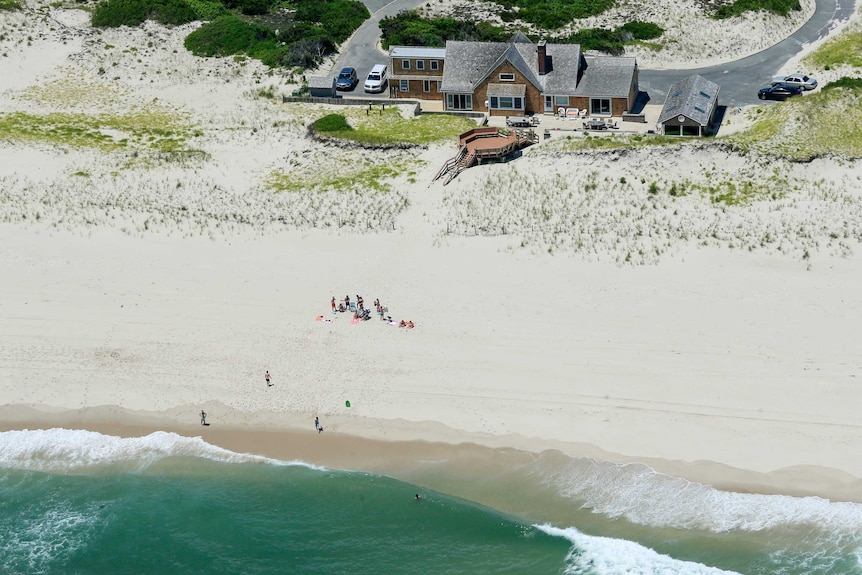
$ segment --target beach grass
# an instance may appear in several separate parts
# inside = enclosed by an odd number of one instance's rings
[[[825,42],[818,48],[804,58],[802,62],[806,67],[817,70],[828,70],[849,66],[855,68],[862,68],[862,25],[857,21],[850,24],[837,36]]]
[[[330,131],[321,130],[317,133],[327,137],[345,140],[367,145],[390,145],[405,144],[424,145],[447,140],[455,140],[459,134],[475,127],[475,122],[465,117],[449,115],[422,115],[410,118],[404,118],[397,107],[382,109],[377,105],[370,109],[365,107],[353,107],[338,112],[344,118],[352,129],[337,128]]]
[[[862,124],[862,88],[833,88],[816,93],[790,99],[777,105],[757,107],[752,113],[756,115],[753,125],[748,130],[726,137],[727,141],[745,150],[780,156],[796,161],[807,161],[818,157],[833,156],[852,158],[862,158],[862,135],[856,127]]]
[[[418,166],[418,159],[410,164],[403,158],[395,158],[391,160],[374,160],[355,157],[344,157],[330,158],[324,166],[313,166],[285,171],[278,170],[270,173],[266,180],[266,187],[275,192],[305,192],[309,191],[326,192],[344,192],[362,191],[378,193],[388,193],[392,191],[391,181],[402,174],[411,175],[410,169]]]
[[[0,114],[0,140],[38,143],[79,148],[94,148],[103,151],[113,151],[130,148],[147,149],[162,152],[174,152],[183,150],[187,140],[194,135],[193,128],[180,117],[165,110],[143,108],[120,114],[100,114],[92,115],[81,113],[58,112],[45,114],[34,114],[19,112]]]
[[[588,134],[583,137],[575,136],[568,136],[555,140],[552,145],[546,145],[537,149],[536,153],[547,151],[552,153],[560,151],[571,152],[585,150],[614,149],[621,148],[636,148],[650,146],[680,145],[686,143],[678,137],[670,137],[657,135],[623,134],[611,134],[599,136],[592,136]]]

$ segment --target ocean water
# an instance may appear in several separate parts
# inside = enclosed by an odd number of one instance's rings
[[[48,430],[0,432],[0,573],[5,574],[361,574],[565,574],[569,575],[768,574],[862,574],[862,505],[807,498],[728,493],[653,472],[644,466],[607,464],[549,452],[524,464],[498,466],[493,473],[477,473],[469,481],[441,461],[418,462],[407,474],[415,483],[367,473],[336,470],[230,452],[197,439],[161,432],[144,437],[124,439],[81,430]],[[474,503],[469,499],[506,502],[504,511]],[[459,496],[417,485],[451,486]]]

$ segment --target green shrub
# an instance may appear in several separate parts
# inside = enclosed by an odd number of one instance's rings
[[[92,20],[93,26],[101,27],[136,26],[146,20],[149,12],[149,6],[146,0],[105,0],[97,5],[94,9]]]
[[[662,28],[656,24],[648,22],[632,21],[621,26],[616,30],[623,35],[630,35],[632,39],[639,40],[648,40],[660,37],[665,32]]]
[[[213,20],[226,13],[227,9],[224,4],[216,0],[186,0],[189,5],[194,11],[197,17],[197,20],[209,21]]]
[[[10,11],[15,10],[19,10],[21,7],[17,1],[13,0],[0,0],[0,11],[4,10],[8,10]]]
[[[101,27],[137,26],[149,18],[165,24],[174,25],[183,24],[197,19],[197,15],[185,0],[104,0],[95,7],[92,18],[93,26]]]
[[[774,13],[782,16],[786,16],[792,11],[797,11],[801,9],[799,0],[734,0],[733,3],[719,6],[714,15],[715,18],[722,19],[740,15],[749,11],[764,11]]]
[[[421,16],[415,11],[404,11],[394,16],[382,18],[380,25],[384,49],[394,45],[444,47],[447,40],[470,40],[492,42],[506,41],[510,35],[505,29],[482,22],[465,21],[447,17],[429,19]]]
[[[245,53],[250,55],[254,46],[260,48],[260,44],[275,46],[275,35],[273,31],[247,22],[234,15],[226,15],[202,26],[188,35],[184,42],[186,48],[197,56],[224,56]]]
[[[238,10],[247,15],[258,15],[267,14],[275,2],[272,0],[225,0],[225,5],[229,8]]]
[[[611,54],[618,55],[624,53],[624,43],[621,34],[616,31],[602,28],[591,28],[578,31],[567,38],[567,43],[576,43],[581,45],[582,50],[597,50]]]
[[[585,18],[603,13],[613,5],[613,0],[495,0],[498,4],[509,10],[517,8],[517,18],[525,22],[531,23],[540,28],[551,30],[557,29],[569,23],[574,19]]]
[[[337,114],[329,114],[317,120],[312,124],[312,128],[318,132],[335,132],[352,131],[353,129],[347,121],[344,115]]]

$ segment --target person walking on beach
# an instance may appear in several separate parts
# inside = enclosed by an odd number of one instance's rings
[[[319,433],[323,431],[323,429],[320,424],[319,419],[320,418],[316,416],[315,419],[315,427],[318,432]]]
[[[268,371],[268,369],[265,374],[265,380],[268,387],[270,387],[274,384],[271,383],[271,377]]]
[[[206,426],[207,425],[206,420],[207,415],[205,411],[203,410],[201,410],[200,415],[201,424],[202,426]]]

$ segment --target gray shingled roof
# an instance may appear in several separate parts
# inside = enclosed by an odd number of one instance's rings
[[[511,43],[493,43],[454,41],[446,41],[446,61],[441,88],[441,92],[473,93],[476,87],[504,62],[508,61],[523,74],[526,79],[545,94],[568,95],[584,95],[598,97],[628,97],[636,64],[635,58],[583,56],[579,44],[546,44],[546,52],[552,62],[546,75],[539,75],[537,46],[530,41],[524,43],[517,33],[511,38],[519,40]],[[586,70],[579,76],[582,60]]]
[[[673,84],[670,88],[657,123],[662,124],[668,120],[683,115],[703,126],[707,126],[712,110],[717,103],[717,99],[720,86],[699,75],[693,75]]]
[[[577,83],[577,73],[580,50],[579,45],[569,45],[547,44],[547,52],[553,62],[550,73],[539,76],[537,49],[535,43],[519,41],[511,43],[486,43],[480,42],[446,41],[446,60],[441,91],[472,93],[476,85],[482,82],[503,62],[508,61],[524,75],[527,80],[544,92],[549,92],[548,85],[553,89],[549,93],[572,93]]]
[[[532,40],[521,31],[519,30],[514,33],[510,38],[508,42],[511,43],[526,43],[533,44]]]
[[[575,93],[578,85],[578,76],[582,55],[580,45],[576,44],[547,44],[546,51],[551,60],[551,71],[543,76],[543,93],[557,95],[570,95]],[[536,67],[539,61],[536,57]]]
[[[492,66],[508,48],[509,44],[505,43],[489,43],[458,41],[446,41],[446,58],[442,83],[440,88],[442,92],[472,93],[476,84],[489,73]]]
[[[636,59],[631,57],[585,56],[586,68],[583,73],[574,95],[582,96],[627,98],[630,91],[634,72],[636,68]]]

